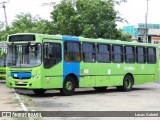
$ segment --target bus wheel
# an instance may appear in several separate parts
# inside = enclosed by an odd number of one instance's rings
[[[43,95],[44,94],[46,90],[44,89],[34,89],[33,92],[37,95]]]
[[[108,87],[92,87],[97,91],[105,91],[107,88]]]
[[[72,95],[74,94],[75,86],[75,82],[73,78],[69,76],[67,77],[66,77],[64,82],[63,87],[64,88],[60,89],[60,93],[63,95],[67,96]]]
[[[132,89],[133,85],[133,78],[129,75],[127,75],[124,77],[122,89],[124,91],[130,91]]]

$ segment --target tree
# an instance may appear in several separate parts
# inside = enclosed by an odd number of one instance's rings
[[[125,33],[123,33],[122,29],[118,29],[118,31],[117,35],[119,35],[116,37],[120,39],[118,40],[127,41],[131,41],[132,35]]]
[[[22,32],[26,32],[25,33],[27,32],[40,33],[46,33],[48,25],[49,26],[51,27],[49,21],[43,19],[38,16],[34,16],[34,17],[29,13],[22,13],[17,15],[15,20],[12,22],[12,26],[11,28],[14,33]]]
[[[121,4],[119,3],[127,1],[125,0],[62,0],[61,4],[55,5],[54,6],[54,11],[52,12],[51,13],[53,21],[50,22],[50,21],[43,19],[38,16],[33,16],[29,13],[21,13],[17,15],[16,15],[15,19],[12,23],[11,26],[7,27],[3,30],[3,24],[0,25],[1,30],[0,35],[0,40],[6,40],[7,36],[7,35],[17,33],[23,33],[23,32],[27,33],[32,32],[32,33],[53,34],[60,34],[65,35],[82,36],[92,38],[103,38],[116,39],[129,40],[130,36],[129,36],[125,34],[121,31],[116,28],[116,21],[121,21],[121,23],[124,19],[120,17],[118,11],[114,11],[114,5],[117,4]]]
[[[38,16],[34,16],[34,17],[29,13],[21,13],[17,15],[16,16],[16,17],[14,21],[12,22],[11,26],[6,28],[6,29],[1,31],[0,35],[0,39],[2,40],[6,40],[6,39],[9,34],[20,33],[24,33],[22,32],[29,33],[36,33],[51,34],[53,33],[53,28],[52,30],[53,25],[47,20],[45,20],[41,18]]]
[[[121,37],[120,33],[116,28],[116,21],[122,21],[123,19],[118,16],[118,12],[114,10],[114,5],[117,4],[121,4],[119,3],[126,0],[121,0],[118,2],[117,3],[113,0],[76,0],[76,2],[73,1],[75,0],[64,0],[61,2],[62,3],[55,6],[54,7],[54,11],[52,12],[51,13],[53,21],[54,27],[57,30],[53,33],[71,35],[82,36],[92,38],[106,38],[117,39]]]

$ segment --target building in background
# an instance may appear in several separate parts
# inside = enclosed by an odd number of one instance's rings
[[[123,27],[123,32],[133,35],[132,36],[134,39],[135,37],[138,42],[145,42],[146,29],[146,25],[143,23],[139,23],[138,25],[124,26]],[[150,43],[159,44],[160,42],[160,24],[147,24],[147,42]]]

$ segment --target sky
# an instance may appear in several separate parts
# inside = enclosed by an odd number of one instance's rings
[[[48,5],[42,6],[44,2],[45,3],[54,2],[58,3],[61,1],[59,0],[0,0],[0,3],[4,1],[8,1],[9,2],[5,4],[6,6],[7,19],[9,24],[14,21],[16,14],[18,14],[22,12],[25,13],[29,12],[30,13],[34,16],[38,15],[42,18],[50,20],[50,13],[53,9],[52,7]],[[114,8],[120,12],[120,17],[125,18],[128,22],[128,24],[126,23],[117,23],[118,27],[122,28],[123,26],[127,25],[136,25],[139,23],[145,23],[145,16],[147,9],[147,0],[128,0],[128,2],[124,3],[123,3],[119,6],[114,6],[116,7]],[[148,23],[160,24],[160,0],[148,0],[148,20],[147,18]],[[4,21],[4,12],[2,6],[2,4],[0,4],[0,21]]]
[[[119,6],[116,6],[115,9],[119,11],[121,17],[126,19],[127,20],[129,24],[123,23],[118,23],[118,26],[122,26],[121,27],[125,25],[137,25],[139,23],[145,23],[145,16],[147,12],[147,0],[128,0],[128,2],[124,3]],[[160,0],[148,0],[148,16],[147,23],[156,24],[160,24]]]

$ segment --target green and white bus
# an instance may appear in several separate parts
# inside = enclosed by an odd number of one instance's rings
[[[6,58],[7,50],[7,46],[6,42],[0,42],[0,80],[6,80]]]
[[[153,44],[140,43],[134,42],[126,42],[117,40],[97,39],[78,37],[70,36],[54,35],[50,35],[29,33],[15,34],[8,36],[8,43],[7,66],[6,70],[7,76],[7,86],[13,88],[24,88],[33,90],[37,94],[44,94],[46,90],[51,89],[58,89],[64,95],[72,95],[76,88],[88,87],[92,87],[96,90],[106,90],[107,87],[111,86],[115,86],[118,90],[130,91],[134,85],[150,82],[155,82],[158,78],[158,69],[159,65],[158,50],[158,46]]]

